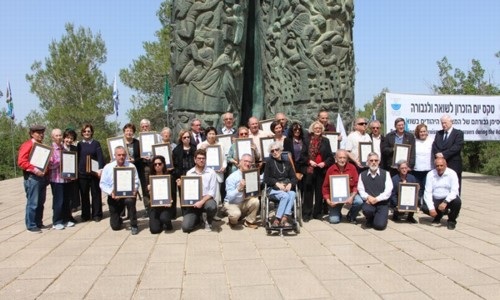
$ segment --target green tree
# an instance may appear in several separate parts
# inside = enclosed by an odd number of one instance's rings
[[[0,150],[3,155],[0,156],[0,180],[12,178],[22,175],[22,171],[17,165],[17,158],[19,145],[29,138],[28,129],[23,126],[22,123],[16,123],[7,116],[5,110],[0,111]]]
[[[157,13],[162,28],[155,33],[158,40],[154,42],[144,42],[143,46],[145,53],[133,61],[129,68],[120,70],[120,78],[123,83],[130,88],[137,91],[137,95],[133,95],[130,99],[134,108],[126,112],[131,122],[137,124],[144,118],[148,118],[152,123],[156,130],[160,130],[167,122],[167,116],[163,106],[163,99],[165,83],[170,65],[170,11],[171,5],[170,1],[163,1]]]
[[[459,69],[454,69],[448,61],[446,57],[437,62],[439,73],[440,82],[432,87],[433,91],[439,94],[468,95],[500,95],[500,88],[496,85],[484,79],[485,75],[485,71],[478,60],[472,60],[472,65],[470,70],[466,72]],[[473,172],[480,172],[492,175],[500,175],[500,142],[465,142],[463,154],[464,160],[464,169]],[[495,55],[500,58],[500,51]]]
[[[369,120],[371,119],[374,108],[375,110],[376,119],[380,121],[381,125],[381,133],[385,132],[385,122],[384,124],[385,116],[385,105],[384,107],[385,94],[390,90],[387,88],[383,88],[379,94],[374,96],[372,102],[366,102],[362,109],[358,109],[356,115],[358,117],[363,117]]]
[[[30,84],[31,92],[39,97],[41,110],[39,115],[33,115],[33,117],[41,117],[46,120],[46,124],[49,129],[58,127],[63,129],[69,127],[77,129],[84,123],[91,123],[95,129],[95,139],[104,140],[108,137],[114,135],[113,124],[106,121],[106,115],[113,112],[112,91],[112,86],[108,84],[106,78],[100,68],[106,61],[106,46],[100,34],[95,35],[88,29],[81,27],[75,30],[74,26],[68,22],[65,27],[66,32],[59,41],[52,41],[49,45],[49,56],[45,58],[44,63],[36,60],[31,67],[32,74],[27,74],[26,79]]]

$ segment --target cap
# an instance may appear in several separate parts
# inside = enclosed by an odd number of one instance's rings
[[[45,131],[46,127],[42,125],[34,124],[34,125],[29,126],[30,132],[41,131]]]

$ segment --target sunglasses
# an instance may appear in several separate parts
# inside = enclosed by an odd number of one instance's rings
[[[243,136],[247,136],[250,134],[246,133],[241,133],[238,135]]]
[[[164,164],[162,163],[154,163],[154,166],[161,166]]]
[[[380,127],[370,127],[373,129],[380,129]]]
[[[367,123],[365,122],[360,122],[362,123],[357,123],[357,125],[367,125]]]
[[[182,139],[190,139],[190,136],[183,136]]]
[[[301,131],[301,128],[294,128],[293,131]]]
[[[279,152],[281,150],[277,149],[271,149],[270,152],[272,154],[276,152]]]

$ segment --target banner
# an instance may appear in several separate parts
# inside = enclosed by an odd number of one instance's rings
[[[427,125],[430,135],[434,136],[437,131],[442,129],[440,122],[440,118],[447,113],[453,120],[453,127],[463,131],[465,141],[496,141],[500,140],[500,96],[455,95],[424,95],[404,94],[386,93],[385,101],[386,111],[385,121],[387,133],[394,129],[394,122],[396,118],[400,117],[405,119],[409,131],[413,132],[415,128],[418,124],[423,123]]]

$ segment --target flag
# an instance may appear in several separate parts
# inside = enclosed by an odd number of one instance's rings
[[[347,138],[347,136],[340,114],[338,114],[336,128],[337,132],[339,132],[342,138],[340,145],[340,149],[345,149]]]
[[[168,103],[169,98],[170,100],[170,91],[168,74],[164,77],[166,78],[165,80],[164,97],[163,102],[164,106],[164,110],[167,111]]]
[[[13,109],[14,109],[12,99],[12,94],[10,86],[10,82],[8,82],[6,93],[7,112],[7,116],[11,118],[13,121],[15,118],[15,117]]]
[[[376,116],[376,112],[375,107],[372,111],[372,115],[370,121],[370,122],[373,121],[377,120]]]
[[[114,79],[113,90],[113,96],[114,108],[114,112],[116,115],[117,117],[119,114],[119,109],[118,111],[119,105],[119,94],[116,83],[116,75]]]

